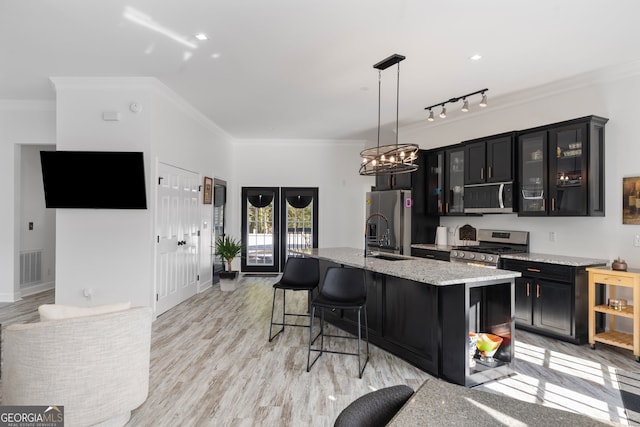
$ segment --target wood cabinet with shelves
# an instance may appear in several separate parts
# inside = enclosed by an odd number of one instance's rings
[[[598,287],[608,288],[608,299],[616,299],[618,287],[632,289],[633,302],[640,301],[640,270],[618,271],[600,268],[588,268],[589,276],[589,344],[594,350],[597,342],[624,348],[632,351],[636,361],[640,362],[640,311],[635,309],[633,305],[628,305],[623,309],[619,310],[610,308],[603,296],[604,292],[598,292]],[[627,318],[632,320],[632,333],[616,330],[616,318]],[[598,316],[608,318],[608,330],[603,330],[598,324]]]
[[[519,216],[604,216],[604,127],[608,119],[595,116],[589,116],[581,118],[518,132],[518,176],[520,185],[519,198]]]

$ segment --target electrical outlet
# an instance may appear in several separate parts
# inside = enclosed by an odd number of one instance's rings
[[[640,247],[640,234],[636,234],[634,238],[634,246],[639,247]]]
[[[550,231],[552,232],[549,232],[549,241],[554,242],[556,241],[556,233],[554,231]]]

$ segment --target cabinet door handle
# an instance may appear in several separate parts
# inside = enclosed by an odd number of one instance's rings
[[[546,199],[542,199],[542,209],[543,211],[546,210]]]
[[[540,286],[538,283],[536,286],[536,298],[540,298]]]
[[[488,168],[488,177],[489,179],[492,178],[492,168],[490,165]]]
[[[533,272],[537,272],[538,273],[542,271],[540,269],[532,268],[528,267],[530,268],[527,268],[527,271]]]
[[[528,281],[526,284],[526,296],[529,297],[530,295],[530,284]]]
[[[480,174],[480,179],[484,179],[484,167],[481,167]]]
[[[445,204],[445,213],[449,213],[449,204],[447,201]]]
[[[555,198],[553,198],[551,199],[552,203],[552,207],[551,210],[554,211],[555,211]]]

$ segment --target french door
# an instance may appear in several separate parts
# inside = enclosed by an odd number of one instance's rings
[[[317,247],[318,235],[318,188],[288,187],[283,188],[273,187],[242,187],[242,238],[243,242],[242,271],[249,272],[280,272],[283,268],[290,251],[294,249],[303,249]]]
[[[301,250],[318,247],[318,188],[281,188],[281,206],[283,207],[281,215],[281,228],[283,236],[281,240],[281,271],[283,271],[286,260],[290,254],[290,250]]]

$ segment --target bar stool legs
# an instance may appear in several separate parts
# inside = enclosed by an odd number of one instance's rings
[[[318,337],[317,335],[312,341],[313,333],[313,320],[315,316],[315,305],[312,306],[309,328],[310,329],[308,350],[307,367],[307,373],[324,352],[329,353],[347,355],[353,355],[358,357],[358,370],[359,378],[362,378],[363,373],[369,360],[369,347],[368,326],[366,305],[356,308],[358,315],[358,332],[357,337],[353,336],[324,334],[324,308],[320,306],[320,331],[318,335],[320,336],[320,348],[312,348],[312,345]],[[335,338],[357,339],[357,352],[344,352],[328,350],[324,350],[324,336]],[[364,326],[366,346],[366,357],[363,365],[361,361],[362,356],[361,351],[362,331],[361,318],[364,313]],[[320,353],[311,362],[311,355],[312,351]]]

